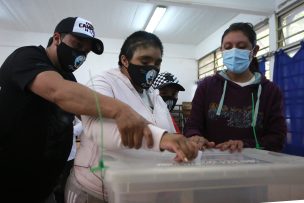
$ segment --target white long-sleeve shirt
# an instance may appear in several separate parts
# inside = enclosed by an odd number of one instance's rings
[[[148,90],[141,96],[132,85],[129,79],[117,69],[112,69],[94,77],[88,85],[96,91],[104,95],[120,100],[127,104],[147,120],[152,123],[148,125],[152,133],[154,144],[152,150],[156,151],[160,151],[159,145],[161,138],[166,131],[174,134],[175,130],[167,106],[158,93],[152,90]],[[101,194],[102,190],[101,180],[89,170],[86,168],[97,166],[100,156],[100,146],[103,141],[104,150],[112,150],[124,148],[118,128],[114,119],[102,118],[102,127],[99,118],[87,116],[82,116],[82,122],[84,130],[84,133],[81,137],[80,148],[78,149],[75,161],[75,175],[77,179],[82,185],[88,189]],[[148,149],[144,140],[142,148]],[[145,95],[145,99],[141,98]]]

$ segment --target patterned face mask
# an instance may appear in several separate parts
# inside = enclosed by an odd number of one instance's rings
[[[162,96],[162,98],[167,105],[168,110],[171,112],[174,108],[176,104],[177,100],[177,98],[168,96]]]
[[[73,72],[79,68],[83,63],[86,59],[86,52],[80,51],[77,50],[70,47],[63,42],[62,42],[58,45],[57,49],[57,53],[58,59],[62,69],[67,72]]]
[[[223,51],[223,62],[224,64],[227,68],[230,71],[237,74],[240,74],[244,72],[248,69],[251,62],[251,58],[250,55],[251,51],[246,49],[242,49],[234,48],[232,49]]]
[[[144,89],[149,89],[156,78],[159,72],[159,70],[156,66],[150,65],[137,65],[130,63],[127,69],[132,81],[133,82],[140,87]]]

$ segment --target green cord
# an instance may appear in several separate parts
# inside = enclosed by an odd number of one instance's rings
[[[255,110],[254,103],[254,97],[252,92],[252,127],[255,140],[256,148],[257,149],[262,149],[262,148],[259,143],[257,138],[256,133],[254,122],[254,114]]]
[[[94,173],[94,172],[98,171],[102,170],[101,171],[107,168],[104,164],[104,162],[102,159],[99,161],[99,165],[97,167],[93,167],[89,170]]]
[[[100,105],[98,97],[94,88],[93,80],[92,79],[91,73],[89,70],[90,77],[91,83],[92,81],[92,86],[94,90],[93,93],[95,98],[96,106],[96,107],[98,114],[101,130],[101,151],[100,158],[98,166],[91,168],[91,172],[95,172],[99,170],[104,170],[106,167],[103,160],[103,151],[104,147],[103,138],[103,129],[102,116],[101,112]]]

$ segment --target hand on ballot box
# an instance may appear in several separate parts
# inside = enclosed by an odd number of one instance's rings
[[[168,151],[176,153],[176,157],[174,159],[175,161],[180,162],[187,162],[192,160],[196,158],[198,154],[199,148],[197,144],[188,140],[187,138],[180,134],[177,134],[165,133],[162,138],[160,142],[160,149],[163,150],[168,150]]]
[[[197,144],[199,148],[199,150],[204,150],[209,148],[213,148],[215,145],[215,143],[214,142],[210,142],[205,138],[201,136],[197,135],[195,135],[187,139],[190,141]]]
[[[222,150],[220,151],[229,150],[230,152],[234,152],[236,151],[240,152],[243,148],[244,144],[243,141],[239,140],[229,140],[229,141],[221,143],[216,145],[215,148]]]

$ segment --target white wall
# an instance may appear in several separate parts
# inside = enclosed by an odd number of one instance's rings
[[[172,73],[179,79],[179,83],[185,88],[185,92],[179,92],[179,95],[177,104],[181,104],[184,101],[192,101],[193,95],[194,95],[193,88],[197,79],[197,64],[196,60],[192,59],[188,59],[175,57],[164,57],[161,69],[161,71],[167,71]]]
[[[1,30],[0,33],[0,64],[2,64],[8,55],[13,51],[18,48],[22,46],[29,45],[40,45],[46,46],[49,38],[51,35],[43,33],[37,33],[23,32],[11,31]]]
[[[161,71],[167,71],[172,73],[178,77],[180,84],[185,87],[186,91],[180,93],[178,103],[185,101],[191,101],[193,94],[193,86],[197,77],[197,64],[194,58],[195,46],[172,44],[164,44],[164,53]],[[118,67],[118,57],[123,40],[113,39],[102,39],[106,48],[102,55],[97,55],[90,53],[87,60],[75,73],[76,78],[80,83],[84,84],[88,82],[90,78],[90,73],[93,77],[95,73],[99,73],[105,70]],[[15,31],[0,31],[0,64],[2,64],[8,55],[21,46],[32,45],[42,45],[46,47],[49,38],[52,34],[42,33],[16,32]]]

